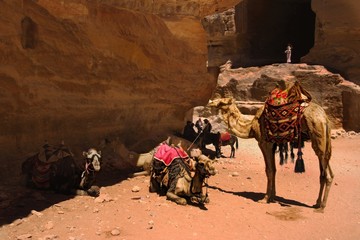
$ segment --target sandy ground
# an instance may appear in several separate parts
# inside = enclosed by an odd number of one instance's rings
[[[9,190],[8,186],[0,186],[2,200],[0,207],[0,239],[67,239],[71,240],[114,239],[274,239],[294,239],[345,240],[360,239],[360,164],[358,160],[360,153],[360,136],[340,137],[332,141],[333,147],[332,167],[335,175],[327,206],[324,213],[315,212],[311,206],[315,203],[319,188],[319,169],[317,159],[311,148],[310,143],[306,143],[304,153],[306,172],[298,175],[293,172],[294,166],[292,162],[277,168],[277,203],[262,204],[257,201],[265,195],[266,179],[262,157],[255,140],[240,140],[235,159],[221,158],[215,165],[219,172],[216,176],[211,177],[208,182],[209,186],[207,190],[210,198],[210,203],[202,207],[195,205],[179,206],[154,193],[148,193],[148,177],[125,178],[123,174],[116,172],[103,172],[99,177],[102,195],[96,199],[90,197],[78,196],[72,198],[47,192],[25,190],[15,186]],[[229,156],[229,147],[223,147],[224,155]]]

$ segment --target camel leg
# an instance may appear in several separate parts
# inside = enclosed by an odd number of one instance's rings
[[[233,145],[231,145],[231,151],[230,158],[235,158],[235,149]]]
[[[316,203],[313,207],[322,210],[326,207],[326,204],[327,200],[334,176],[329,163],[328,163],[325,172],[323,169],[320,162],[320,167],[321,171],[320,176],[320,188],[318,197]],[[325,192],[324,193],[324,188],[325,188]]]
[[[267,142],[258,143],[264,158],[266,171],[267,181],[267,188],[266,193],[264,197],[260,202],[262,203],[266,203],[275,202],[275,197],[276,193],[275,184],[276,169],[275,160],[275,151],[273,151],[273,143]]]
[[[172,192],[167,192],[166,195],[168,200],[170,200],[180,205],[187,205],[187,202],[185,198],[180,197],[174,193]]]
[[[313,207],[322,210],[325,208],[328,196],[334,176],[329,163],[331,156],[331,141],[330,130],[328,126],[328,122],[325,118],[323,121],[319,121],[308,122],[308,126],[310,126],[312,131],[310,135],[312,147],[317,156],[319,160],[320,176],[320,188],[318,197],[316,203]]]

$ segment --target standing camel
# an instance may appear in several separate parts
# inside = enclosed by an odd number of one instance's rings
[[[265,161],[267,181],[267,189],[264,198],[261,202],[266,203],[274,202],[276,194],[275,181],[276,170],[275,159],[275,153],[273,150],[274,143],[266,141],[265,132],[265,117],[263,113],[264,108],[259,109],[255,116],[252,118],[247,118],[238,109],[233,98],[220,98],[209,102],[208,106],[213,107],[217,107],[221,111],[223,119],[228,125],[229,129],[240,138],[254,138],[257,140]],[[324,110],[317,104],[310,102],[303,112],[303,116],[301,119],[301,131],[305,133],[310,137],[313,149],[319,159],[320,173],[320,188],[318,197],[316,203],[313,207],[321,210],[325,209],[328,196],[334,176],[329,163],[331,156],[331,136],[330,132],[329,121]]]

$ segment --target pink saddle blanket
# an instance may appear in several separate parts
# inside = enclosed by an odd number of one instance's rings
[[[170,146],[166,144],[161,144],[157,149],[156,153],[154,155],[154,159],[155,159],[162,162],[167,166],[169,166],[172,162],[174,159],[179,158],[186,159],[190,157],[188,155],[183,149],[179,148]]]

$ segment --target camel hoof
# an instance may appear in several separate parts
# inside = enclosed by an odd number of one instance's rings
[[[264,197],[264,198],[258,201],[258,202],[263,204],[268,203],[275,203],[275,202],[274,198],[270,198],[267,196]]]
[[[324,208],[318,208],[314,209],[314,212],[317,213],[324,213]]]
[[[265,198],[262,199],[258,201],[259,203],[264,204],[268,203],[268,200]]]

